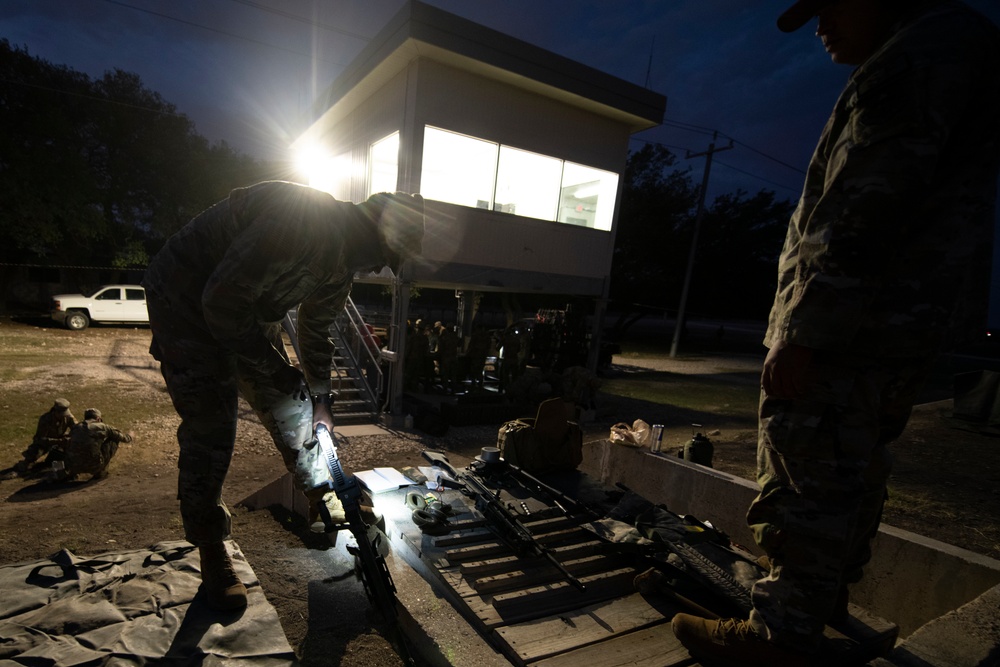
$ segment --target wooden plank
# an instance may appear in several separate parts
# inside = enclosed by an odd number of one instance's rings
[[[480,631],[485,633],[505,623],[493,605],[491,596],[484,596],[475,591],[461,575],[457,568],[446,568],[438,571],[442,581],[450,587],[455,595],[467,609],[466,617],[476,619],[480,625]]]
[[[539,661],[530,663],[531,667],[685,667],[698,664],[673,635],[668,624],[661,624],[616,637],[602,642],[559,654]]]
[[[474,544],[445,551],[445,558],[452,563],[458,563],[483,560],[501,556],[510,555],[511,551],[509,547],[498,539],[486,539],[480,544]],[[592,541],[593,536],[577,528],[571,528],[542,534],[536,537],[536,541],[542,546],[553,548],[560,545],[577,544],[584,542]]]
[[[531,562],[530,566],[504,573],[476,578],[465,575],[470,582],[471,587],[481,594],[501,592],[532,587],[542,584],[559,582],[565,579],[564,575],[545,558],[520,559],[521,563]],[[578,559],[560,560],[564,568],[577,578],[622,567],[628,564],[628,559],[622,556],[595,555]]]
[[[434,547],[447,550],[456,546],[480,543],[487,541],[495,541],[495,535],[487,529],[483,528],[458,532],[452,532],[447,535],[435,537],[433,541]]]
[[[646,627],[666,623],[674,614],[682,610],[680,606],[657,596],[644,597],[636,592],[627,596],[577,609],[555,616],[498,628],[494,631],[497,638],[506,645],[508,653],[517,655],[520,660],[527,662],[535,661],[587,645],[594,644]]]
[[[493,605],[500,617],[507,624],[540,618],[588,605],[604,600],[629,594],[634,591],[632,582],[637,572],[632,568],[624,568],[581,578],[581,582],[586,586],[586,591],[581,591],[564,581],[547,585],[493,596]]]
[[[521,559],[514,555],[505,556],[478,561],[467,561],[460,564],[461,570],[466,577],[473,578],[494,575],[521,569],[529,565],[523,562],[527,559]],[[604,552],[604,543],[597,540],[592,541],[550,548],[554,555],[560,562],[589,556]],[[538,559],[528,559],[531,564],[542,566]]]
[[[446,550],[444,556],[449,562],[455,564],[467,561],[477,561],[511,554],[511,550],[505,545],[497,540],[476,545]]]

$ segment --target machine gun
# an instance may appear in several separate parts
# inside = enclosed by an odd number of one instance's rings
[[[322,423],[316,426],[316,436],[320,449],[331,475],[331,480],[325,484],[341,500],[350,531],[355,539],[357,547],[347,547],[359,566],[360,577],[369,599],[385,620],[391,634],[390,639],[407,665],[413,664],[402,633],[399,629],[396,590],[385,560],[378,548],[384,534],[376,530],[374,537],[369,537],[369,526],[365,523],[360,510],[361,489],[355,477],[344,472],[338,457],[334,434]],[[319,500],[318,509],[328,532],[336,530],[325,502]]]
[[[499,488],[494,494],[476,475],[462,473],[455,469],[444,454],[439,452],[425,451],[421,455],[434,466],[446,471],[456,482],[441,479],[443,485],[458,489],[474,500],[475,508],[485,517],[487,528],[492,532],[519,557],[539,557],[544,558],[561,573],[566,581],[581,591],[585,591],[585,586],[558,561],[550,550],[539,543],[531,533],[499,499]]]

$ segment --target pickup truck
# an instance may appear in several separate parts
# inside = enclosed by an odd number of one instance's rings
[[[123,322],[149,324],[144,288],[137,285],[104,285],[89,296],[78,294],[60,294],[52,296],[51,309],[51,318],[71,330],[83,330],[92,322]]]

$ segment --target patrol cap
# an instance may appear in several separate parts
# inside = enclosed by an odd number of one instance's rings
[[[387,264],[393,273],[397,273],[403,261],[421,253],[425,224],[424,201],[420,194],[394,193],[381,193],[374,196],[385,199],[379,223],[379,235],[385,247]]]
[[[84,414],[84,420],[101,419],[102,416],[100,410],[95,408],[87,408]]]
[[[818,14],[821,10],[834,3],[838,0],[799,0],[780,15],[777,21],[777,25],[780,30],[787,33],[796,31]]]
[[[66,411],[70,408],[70,403],[67,399],[63,398],[57,398],[52,406],[52,410],[61,412]]]

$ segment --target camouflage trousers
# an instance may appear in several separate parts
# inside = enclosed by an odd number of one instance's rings
[[[222,498],[222,489],[234,452],[237,433],[239,396],[241,392],[269,432],[298,488],[313,495],[322,495],[311,490],[330,477],[312,435],[312,404],[308,396],[302,399],[282,394],[274,389],[268,378],[260,376],[244,366],[233,352],[220,346],[204,328],[204,323],[193,322],[180,316],[167,299],[147,289],[147,303],[153,337],[150,352],[159,361],[168,392],[181,421],[177,434],[180,451],[178,463],[178,496],[186,540],[198,546],[218,542],[228,538],[231,530],[231,515]],[[279,325],[273,325],[264,331],[278,350],[283,350]]]
[[[808,389],[800,400],[779,400],[760,393],[757,474],[760,492],[748,511],[747,520],[758,544],[771,559],[771,574],[755,583],[752,591],[753,609],[750,620],[757,633],[775,642],[807,650],[813,649],[834,609],[840,588],[858,581],[871,556],[870,545],[880,523],[892,461],[886,445],[897,438],[905,426],[932,359],[868,360],[819,352],[809,370]]]
[[[82,474],[88,474],[95,475],[104,473],[119,449],[119,443],[113,440],[83,445],[71,445],[66,451],[66,475],[71,476]]]

